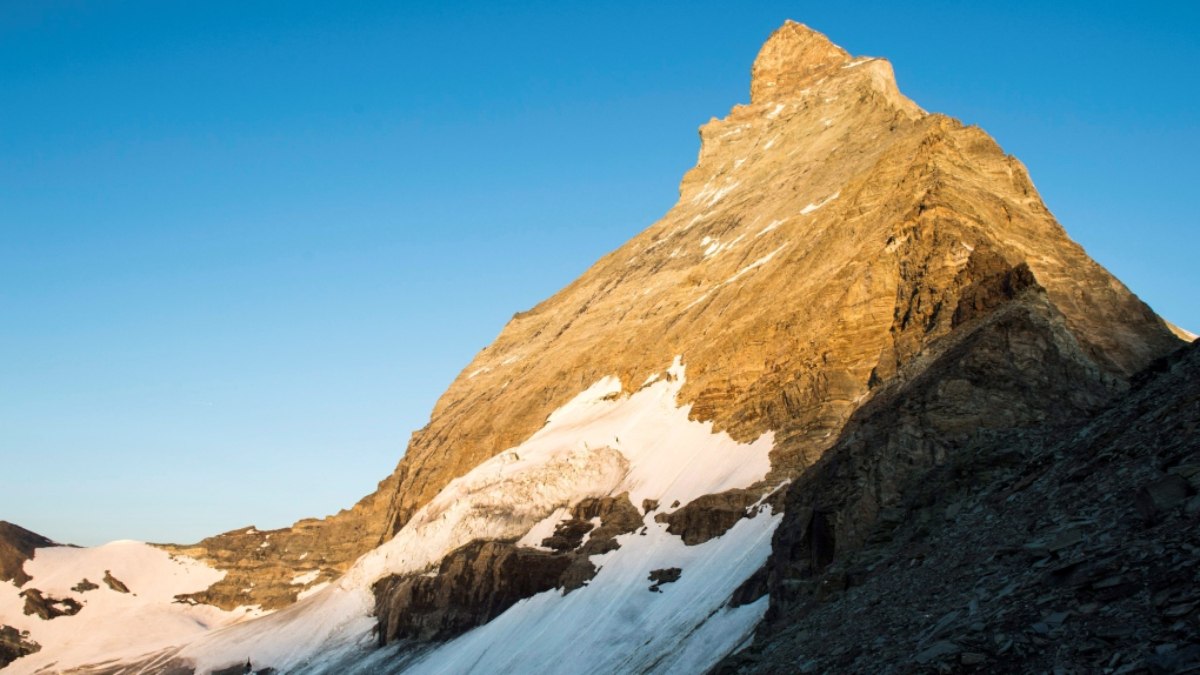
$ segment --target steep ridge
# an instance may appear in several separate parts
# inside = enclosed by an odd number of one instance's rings
[[[928,114],[898,92],[889,62],[875,58],[853,58],[822,35],[790,21],[767,40],[752,68],[751,103],[703,126],[698,164],[682,180],[679,202],[657,223],[603,259],[565,289],[527,312],[517,313],[492,345],[482,350],[439,400],[426,427],[415,433],[396,471],[354,508],[321,521],[305,520],[290,529],[247,536],[239,531],[173,550],[207,560],[229,575],[200,599],[226,608],[252,602],[271,608],[286,605],[296,595],[288,580],[312,567],[310,554],[323,557],[323,574],[341,574],[357,556],[391,537],[450,480],[535,433],[550,413],[601,377],[616,375],[628,391],[680,353],[689,365],[688,383],[679,396],[696,418],[745,441],[773,429],[776,441],[769,484],[793,475],[820,457],[873,386],[895,377],[930,344],[950,332],[963,292],[1001,267],[1025,263],[1089,359],[1119,381],[1178,344],[1167,325],[1069,239],[1044,206],[1020,162],[1005,154],[983,131],[938,114]]]
[[[237,625],[228,613],[210,623],[225,628],[191,636],[141,659],[96,665],[80,672],[210,672],[239,666],[246,658],[283,672],[528,671],[532,662],[587,672],[703,670],[750,639],[762,617],[793,620],[837,575],[844,557],[864,547],[929,474],[1015,439],[1053,434],[1088,417],[1126,390],[1130,376],[1182,344],[1166,324],[1071,241],[1043,205],[1022,166],[979,129],[924,111],[901,94],[886,60],[852,57],[811,29],[789,21],[768,39],[752,68],[751,103],[701,127],[700,159],[682,180],[679,202],[660,220],[548,300],[514,318],[453,382],[391,476],[351,510],[272,532],[245,528],[170,550],[177,561],[199,560],[221,570],[219,581],[177,593],[182,601],[279,611]],[[53,661],[43,653],[17,662],[19,672]]]

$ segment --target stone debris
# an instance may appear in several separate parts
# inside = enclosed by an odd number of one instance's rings
[[[915,478],[869,527],[888,531],[887,537],[872,533],[837,553],[822,571],[772,582],[772,609],[754,644],[715,669],[722,673],[779,673],[784,664],[808,663],[813,672],[922,673],[977,672],[1052,673],[1200,673],[1200,515],[1184,508],[1194,491],[1191,467],[1200,462],[1200,346],[1199,342],[1152,366],[1154,377],[1135,378],[1132,390],[1118,394],[1099,412],[1055,428],[1028,429],[977,441]],[[837,578],[836,593],[821,592],[823,579]],[[944,518],[949,504],[960,504],[953,520]],[[803,566],[777,570],[812,570],[810,558]]]

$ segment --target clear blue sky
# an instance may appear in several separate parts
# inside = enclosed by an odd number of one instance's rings
[[[91,544],[115,538],[184,541],[251,523],[272,528],[349,506],[389,473],[445,386],[513,315],[552,293],[667,211],[698,150],[697,126],[748,99],[749,66],[763,39],[789,16],[822,30],[853,53],[890,57],[903,90],[926,108],[979,124],[1025,162],[1049,205],[1074,238],[1168,319],[1200,332],[1198,209],[1200,2],[920,3],[868,2],[505,3],[291,2],[7,2],[0,8],[0,516],[63,541]]]

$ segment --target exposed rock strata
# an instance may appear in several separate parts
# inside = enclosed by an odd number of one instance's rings
[[[298,523],[291,528],[271,531],[259,531],[254,528],[245,528],[218,535],[191,546],[163,545],[168,551],[198,559],[227,572],[226,577],[201,593],[188,594],[180,599],[209,604],[228,610],[256,603],[266,609],[276,609],[293,603],[306,586],[294,584],[295,577],[317,570],[321,573],[312,583],[328,580],[341,574],[357,556],[369,547],[370,538],[355,540],[356,529],[329,529],[318,524],[326,521],[309,520]]]

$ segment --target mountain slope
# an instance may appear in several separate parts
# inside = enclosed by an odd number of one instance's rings
[[[923,110],[899,93],[886,60],[851,57],[817,32],[790,21],[769,38],[752,68],[751,102],[702,127],[699,161],[681,182],[679,202],[657,223],[600,261],[575,282],[537,307],[515,315],[493,344],[480,353],[440,398],[426,427],[415,433],[396,471],[354,508],[323,521],[306,521],[272,535],[274,554],[249,561],[241,554],[265,543],[264,534],[247,539],[231,533],[182,550],[230,571],[226,581],[201,599],[229,607],[249,601],[281,607],[295,595],[285,582],[306,566],[297,558],[305,552],[321,551],[329,574],[341,573],[356,556],[389,538],[452,479],[534,433],[549,414],[595,380],[615,374],[630,389],[681,353],[691,369],[679,402],[693,404],[693,414],[744,441],[772,429],[777,437],[771,480],[789,476],[819,458],[873,384],[890,379],[930,343],[949,332],[963,290],[1005,265],[1026,264],[1089,358],[1108,374],[1124,378],[1179,343],[1164,323],[1066,236],[1042,203],[1023,166],[980,130]],[[238,594],[251,580],[258,590],[248,598]]]
[[[996,672],[1193,672],[1200,667],[1200,592],[1195,584],[1200,567],[1200,341],[1152,365],[1135,379],[1133,389],[1091,417],[1049,400],[1070,393],[1051,385],[1041,408],[1065,416],[1054,423],[979,435],[919,471],[896,472],[895,456],[915,452],[913,444],[886,442],[892,453],[863,453],[860,444],[897,436],[896,423],[929,431],[938,406],[929,387],[917,387],[906,414],[887,404],[855,421],[855,430],[823,460],[825,467],[790,494],[787,516],[776,534],[771,583],[772,613],[750,649],[725,661],[717,672]],[[862,497],[845,477],[830,476],[835,464],[856,461],[871,467],[857,475],[887,475],[899,496],[876,518],[863,518]],[[849,543],[813,534],[813,512],[833,531],[851,534]],[[813,553],[820,539],[837,551],[825,559]],[[962,370],[948,363],[939,375],[954,378]],[[988,386],[993,393],[1007,389],[1003,375]]]
[[[813,30],[789,21],[769,38],[752,67],[751,102],[702,127],[699,162],[682,180],[679,201],[665,216],[550,299],[516,316],[449,387],[392,475],[351,510],[277,531],[239,530],[168,551],[207,562],[225,575],[185,598],[228,609],[251,604],[278,612],[213,632],[139,660],[145,672],[215,671],[254,661],[288,672],[389,672],[402,669],[520,671],[552,662],[588,672],[702,670],[750,638],[762,616],[785,617],[795,583],[823,574],[840,554],[863,547],[877,523],[929,472],[990,438],[1052,430],[1085,419],[1127,389],[1127,378],[1181,344],[1165,323],[1071,241],[1042,204],[1023,167],[980,130],[923,110],[900,93],[886,60],[852,57]],[[540,636],[518,653],[505,647],[524,635]]]

